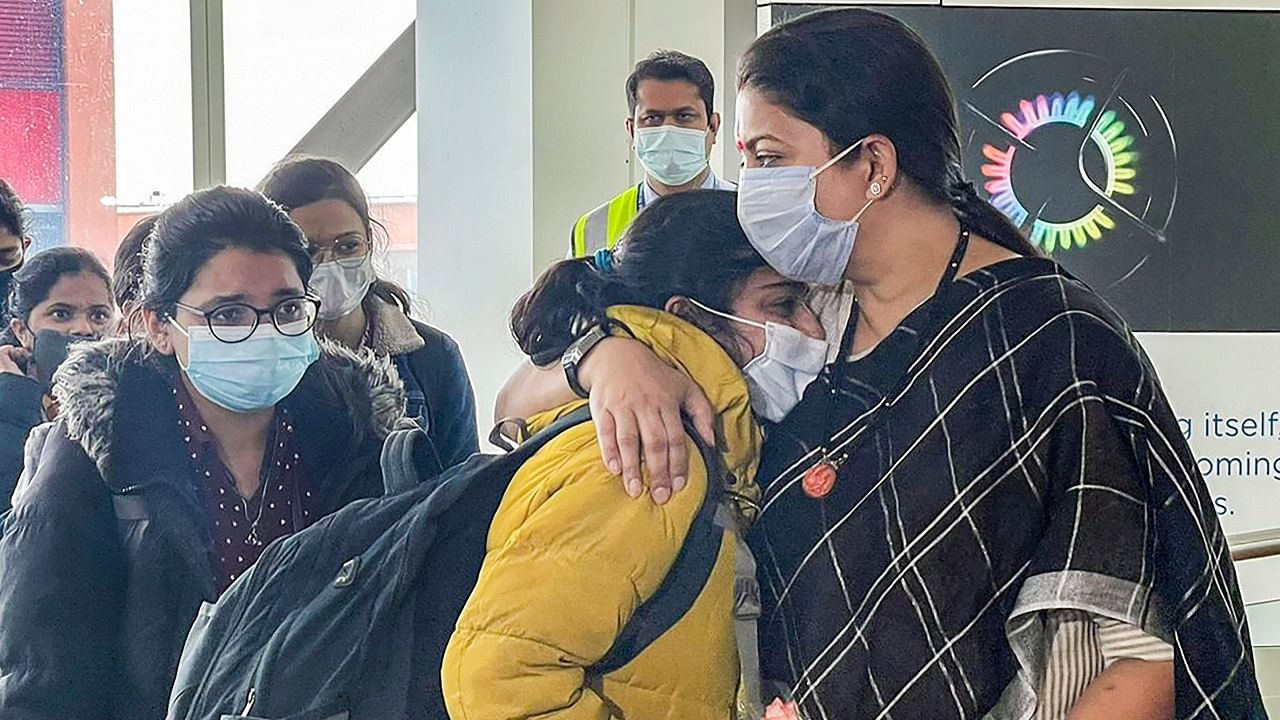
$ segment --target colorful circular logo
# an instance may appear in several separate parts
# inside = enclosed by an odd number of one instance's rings
[[[1129,67],[1116,65],[1097,55],[1062,49],[1028,51],[1004,61],[984,73],[962,96],[967,122],[966,162],[981,173],[987,198],[1026,233],[1039,248],[1050,255],[1072,254],[1074,267],[1099,267],[1092,277],[1120,282],[1168,242],[1165,236],[1177,197],[1177,148],[1169,119],[1156,95]]]
[[[1135,137],[1126,133],[1125,123],[1111,110],[1095,115],[1097,104],[1095,97],[1072,91],[1066,95],[1055,93],[1021,101],[1017,113],[1004,112],[999,121],[1017,141],[1033,141],[1038,130],[1050,125],[1061,124],[1088,130],[1086,137],[1103,161],[1103,178],[1097,190],[1107,198],[1135,193],[1134,182],[1138,175],[1138,154],[1133,149]],[[1117,226],[1115,218],[1102,204],[1095,203],[1091,208],[1074,218],[1063,221],[1052,221],[1041,218],[1035,219],[1030,229],[1032,241],[1047,252],[1085,247],[1091,242],[1101,240],[1105,231],[1112,230]],[[1019,225],[1027,224],[1030,213],[1019,198],[1014,179],[1019,147],[1015,142],[1002,148],[984,143],[982,174],[989,180],[984,184],[993,204]]]

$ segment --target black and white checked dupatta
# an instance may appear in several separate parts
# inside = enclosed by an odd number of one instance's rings
[[[761,639],[765,678],[786,686],[810,720],[1032,718],[1044,669],[1044,611],[1056,608],[1078,609],[1131,623],[1175,646],[1177,718],[1264,719],[1241,597],[1214,505],[1149,361],[1121,319],[1094,292],[1046,259],[1024,258],[1001,263],[962,279],[913,314],[868,356],[812,384],[800,406],[768,436],[762,464],[763,511],[752,533],[765,595]],[[815,500],[804,493],[801,478],[825,453],[840,462],[839,479],[828,495]],[[926,323],[940,328],[933,339],[922,336]]]

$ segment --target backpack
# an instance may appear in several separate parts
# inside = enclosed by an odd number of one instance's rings
[[[167,716],[171,720],[338,720],[447,719],[440,678],[443,655],[462,610],[476,584],[484,557],[489,527],[509,483],[525,461],[561,433],[590,419],[588,407],[564,416],[505,455],[479,454],[434,479],[416,485],[415,467],[430,456],[421,429],[400,430],[389,439],[383,453],[385,497],[359,501],[268,547],[256,564],[213,605],[205,604],[193,625],[180,662]],[[627,664],[686,614],[708,580],[716,562],[725,528],[715,519],[724,496],[718,456],[699,445],[711,479],[709,490],[675,562],[654,596],[640,606],[607,655],[588,670],[588,677],[600,677]]]

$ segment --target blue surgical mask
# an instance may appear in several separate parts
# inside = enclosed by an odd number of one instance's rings
[[[708,167],[707,148],[707,130],[688,129],[675,126],[664,125],[659,127],[637,129],[635,135],[635,147],[640,163],[651,177],[668,186],[678,186],[690,182]]]
[[[225,343],[214,337],[208,327],[196,325],[186,329],[171,319],[171,324],[188,337],[188,363],[182,368],[195,390],[206,399],[230,411],[244,413],[263,410],[274,406],[296,389],[308,367],[319,358],[319,348],[313,332],[306,332],[297,336],[282,335],[271,324],[259,326],[247,340],[233,344]]]
[[[877,182],[871,186],[872,198],[850,221],[839,221],[826,218],[816,209],[815,200],[817,177],[860,145],[859,140],[820,167],[798,166],[747,168],[742,170],[739,181],[737,206],[739,220],[751,244],[774,269],[789,279],[828,287],[840,284],[852,253],[859,226],[857,221],[884,190]]]

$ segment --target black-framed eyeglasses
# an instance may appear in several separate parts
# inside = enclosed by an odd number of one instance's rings
[[[316,321],[321,302],[311,295],[282,299],[270,308],[264,309],[245,303],[226,303],[208,310],[176,302],[176,306],[203,317],[214,338],[224,343],[233,344],[245,341],[251,337],[258,327],[262,316],[268,316],[276,331],[283,335],[291,337],[301,336],[311,330]]]

